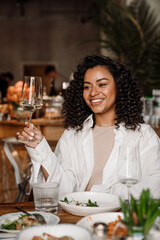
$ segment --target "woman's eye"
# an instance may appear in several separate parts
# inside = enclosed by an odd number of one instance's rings
[[[84,86],[84,89],[89,89],[91,87],[89,86]]]
[[[100,87],[106,86],[108,84],[104,83],[100,83],[99,86]]]

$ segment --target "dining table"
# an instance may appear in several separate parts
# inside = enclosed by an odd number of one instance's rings
[[[0,203],[0,216],[4,215],[5,214],[13,213],[14,212],[18,212],[18,210],[14,208],[17,207],[18,207],[26,211],[35,211],[35,209],[34,202],[22,202],[18,203]],[[57,216],[60,218],[60,222],[58,223],[75,224],[83,217],[74,215],[72,215],[62,210],[60,206],[56,215]],[[5,233],[1,231],[0,232],[0,240],[14,240],[16,239],[16,235],[11,233]]]
[[[21,202],[19,203],[0,203],[0,216],[4,215],[5,214],[14,213],[19,211],[14,207],[16,207],[20,208],[26,211],[35,211],[35,207],[34,202]],[[60,219],[59,223],[71,224],[75,224],[84,217],[82,216],[78,216],[70,214],[67,212],[63,211],[61,207],[59,205],[58,209],[58,213],[57,211],[56,217],[57,215]],[[7,233],[0,231],[0,240],[14,240],[18,239],[16,238],[17,234],[13,233]],[[119,209],[118,213],[120,211]]]
[[[14,208],[17,207],[18,207],[26,211],[35,211],[35,209],[34,202],[21,202],[19,203],[0,203],[0,216],[2,216],[2,215],[14,212],[15,212],[19,211]],[[60,223],[64,223],[75,224],[83,217],[80,216],[72,215],[64,211],[59,207],[58,213],[56,214],[60,219]]]
[[[17,203],[13,202],[15,203],[0,203],[0,216],[6,214],[18,212],[18,211],[15,207],[21,208],[22,209],[26,211],[35,211],[35,207],[34,202],[23,202]],[[78,216],[70,214],[67,212],[63,211],[61,207],[59,205],[58,210],[58,211],[56,215],[57,216],[60,218],[60,222],[59,223],[71,224],[75,224],[84,217],[82,216]],[[0,240],[15,240],[16,238],[16,237],[15,233],[7,233],[0,231]],[[160,238],[160,231],[158,230],[154,230],[154,231],[150,236],[149,234],[149,239],[147,236],[147,240],[159,240]],[[121,212],[119,209],[117,212]]]

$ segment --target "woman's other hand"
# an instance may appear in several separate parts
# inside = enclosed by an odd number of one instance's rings
[[[29,124],[28,122],[25,122],[26,127],[24,129],[22,133],[17,132],[16,134],[17,138],[20,142],[24,142],[26,146],[33,148],[37,148],[35,147],[42,141],[43,137],[43,136],[40,130],[36,128],[33,124]]]

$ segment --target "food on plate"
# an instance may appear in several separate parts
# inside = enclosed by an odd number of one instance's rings
[[[124,237],[128,236],[128,230],[125,224],[123,224],[123,221],[120,215],[118,215],[116,220],[111,222],[106,222],[107,226],[107,234],[108,238],[106,239],[112,239],[113,236],[118,238],[119,237]],[[93,222],[92,216],[89,216],[86,221]],[[90,228],[92,229],[95,227],[92,225],[90,225]],[[96,223],[95,221],[94,225]]]
[[[26,214],[25,215],[21,215],[20,217],[13,221],[11,221],[8,219],[6,220],[4,224],[1,225],[2,230],[3,229],[12,230],[21,230],[26,227],[38,225],[40,225],[40,224],[34,216],[33,217]]]
[[[93,202],[89,199],[87,203],[85,202],[80,202],[73,199],[72,200],[68,200],[66,196],[64,199],[65,200],[60,200],[60,201],[74,206],[78,206],[91,207],[99,207],[99,206],[96,201],[94,202]]]
[[[43,233],[43,237],[37,236],[35,236],[31,239],[34,240],[75,240],[73,238],[68,236],[56,237],[46,233]]]
[[[128,235],[128,231],[125,225],[123,224],[119,224],[121,221],[122,220],[120,215],[118,215],[118,220],[112,221],[114,222],[110,222],[108,223],[108,227],[107,234],[108,232],[108,237],[110,240],[113,236],[114,234],[114,237],[124,237]]]

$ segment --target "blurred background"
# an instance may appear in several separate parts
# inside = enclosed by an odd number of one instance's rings
[[[160,60],[159,49],[159,35],[155,37],[159,30],[157,25],[160,20],[160,0],[99,0],[9,0],[2,0],[0,3],[0,29],[1,33],[0,42],[0,73],[11,71],[14,77],[12,84],[22,79],[24,75],[44,75],[45,66],[54,64],[59,74],[56,83],[57,90],[61,90],[62,82],[69,81],[70,75],[75,69],[75,67],[81,58],[88,54],[95,53],[100,53],[113,56],[131,68],[138,76],[143,83],[146,89],[146,94],[151,94],[151,88],[156,87],[160,82],[160,68],[157,62],[151,66],[147,66],[154,60]],[[108,42],[103,42],[98,40],[104,40],[107,38]],[[152,53],[147,49],[152,48]]]
[[[45,66],[51,65],[55,65],[59,74],[59,79],[56,83],[59,90],[63,81],[69,81],[69,78],[80,58],[91,52],[96,43],[90,43],[83,45],[75,46],[76,43],[95,34],[99,34],[99,30],[90,22],[84,24],[81,19],[88,9],[87,1],[81,0],[70,0],[68,1],[62,0],[8,0],[6,1],[0,1],[0,28],[1,32],[0,43],[0,72],[12,71],[14,78],[14,82],[22,79],[24,75],[34,75],[43,76],[44,74]]]

